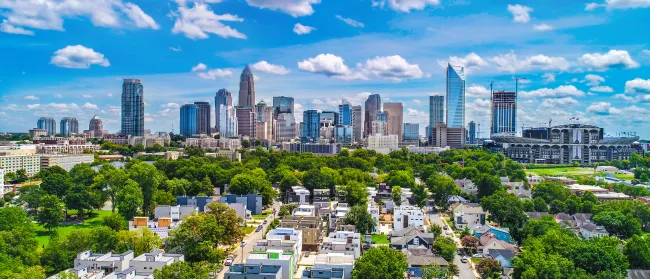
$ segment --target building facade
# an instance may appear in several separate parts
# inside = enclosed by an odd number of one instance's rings
[[[184,104],[180,109],[180,129],[179,133],[185,137],[189,137],[193,135],[199,134],[198,129],[199,120],[198,122],[199,112],[199,107],[195,104]]]
[[[226,109],[233,106],[232,101],[232,93],[224,88],[219,90],[218,90],[215,96],[215,124],[216,132],[222,133],[220,130],[221,126],[221,109]]]
[[[417,123],[404,123],[404,131],[403,140],[406,141],[412,142],[417,141],[419,141],[419,124]]]
[[[476,128],[476,124],[474,121],[470,121],[468,125],[468,135],[467,139],[469,144],[475,144],[477,143],[476,139],[477,133]]]
[[[368,144],[367,145],[367,149],[371,149],[376,151],[380,153],[387,154],[391,151],[398,149],[398,135],[381,135],[377,134],[368,136],[367,140]]]
[[[273,114],[276,119],[279,114],[286,113],[293,114],[294,112],[294,98],[292,97],[278,96],[277,97],[273,97]]]
[[[48,131],[44,129],[34,128],[35,129],[31,129],[27,132],[29,132],[30,137],[34,138],[37,137],[46,136],[48,135]]]
[[[490,135],[515,135],[516,129],[516,113],[517,109],[516,102],[516,93],[514,92],[497,91],[492,93],[492,99],[491,130]]]
[[[387,124],[388,130],[388,135],[397,135],[400,142],[403,140],[403,103],[399,102],[388,102],[383,105],[385,111],[388,115],[388,126]]]
[[[254,108],[250,106],[237,106],[236,109],[237,126],[238,134],[244,136],[255,137],[256,121],[256,114]]]
[[[360,142],[362,139],[363,120],[362,117],[362,109],[360,105],[357,105],[352,107],[352,127],[353,141]]]
[[[465,85],[466,79],[463,66],[453,66],[448,64],[447,68],[446,85],[446,96],[445,100],[446,102],[446,119],[447,127],[452,128],[463,128],[465,121]]]
[[[275,131],[276,138],[276,142],[281,142],[288,141],[292,139],[296,138],[296,133],[297,129],[296,126],[296,122],[293,113],[281,113],[277,115],[276,126],[276,133]]]
[[[61,119],[60,124],[60,134],[65,137],[68,137],[74,134],[79,134],[78,121],[76,118],[69,117],[65,117]]]
[[[124,79],[122,88],[121,103],[121,131],[122,135],[133,136],[144,136],[144,92],[143,85],[140,79],[129,78],[131,79]]]
[[[41,117],[37,122],[37,128],[39,129],[46,130],[48,135],[52,136],[56,135],[56,122],[53,118],[49,117]]]
[[[236,137],[238,134],[238,122],[236,114],[236,109],[232,106],[227,106],[222,104],[218,110],[220,113],[219,119],[217,124],[219,133],[220,133],[220,137]]]
[[[103,126],[103,122],[101,118],[100,118],[96,115],[95,114],[91,120],[90,119],[89,126],[89,130],[83,132],[87,134],[92,138],[102,138],[103,136],[108,134],[108,131],[104,130]]]
[[[454,148],[461,148],[465,143],[465,139],[466,133],[464,127],[456,128],[450,128],[444,123],[439,122],[432,130],[431,135],[431,139],[429,143],[430,146],[439,147],[444,147],[448,146]]]
[[[250,69],[248,65],[246,65],[240,77],[240,81],[239,100],[238,106],[251,107],[255,106],[255,93],[254,80],[254,76]]]
[[[363,137],[365,138],[371,133],[372,127],[372,121],[377,120],[377,113],[382,110],[381,99],[380,94],[371,94],[365,102],[364,121],[364,128]]]
[[[318,142],[320,135],[320,113],[316,110],[305,110],[303,114],[303,124],[300,137],[301,137],[301,141],[306,142]]]
[[[40,169],[46,169],[50,168],[54,166],[58,166],[69,172],[76,165],[85,163],[89,164],[94,162],[94,155],[90,154],[66,155],[53,155],[47,154],[40,156]]]
[[[209,102],[194,102],[198,109],[197,116],[197,134],[205,134],[210,135],[212,126],[211,125],[211,107]]]

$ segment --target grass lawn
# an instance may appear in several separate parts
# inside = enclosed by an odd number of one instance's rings
[[[482,258],[471,258],[472,263],[477,264],[479,263]]]
[[[574,176],[587,176],[594,175],[594,168],[570,167],[562,167],[558,168],[554,168],[534,169],[527,169],[525,173],[533,173],[542,176],[567,176],[565,177]]]
[[[94,210],[92,216],[86,216],[83,224],[72,225],[64,226],[57,228],[59,236],[64,237],[71,233],[74,230],[86,228],[92,228],[101,226],[103,223],[102,219],[104,216],[108,216],[112,214],[110,210]],[[41,247],[49,242],[50,238],[50,234],[47,229],[42,226],[38,224],[35,224],[36,239]],[[70,210],[68,214],[72,215],[76,214],[76,211]]]
[[[252,215],[252,216],[254,220],[265,220],[268,216],[272,214],[272,212],[265,212],[263,213],[258,215],[256,214]]]
[[[378,244],[390,244],[390,241],[388,240],[386,235],[378,234],[374,234],[373,236],[372,234],[372,239],[373,243]]]
[[[613,173],[613,176],[618,179],[625,180],[633,180],[634,178],[634,174],[621,174]],[[601,172],[597,174],[597,176],[606,177],[606,173],[605,172]]]
[[[250,234],[250,233],[254,232],[254,231],[256,227],[257,226],[252,226],[248,225],[245,227],[240,227],[239,229],[246,235]]]

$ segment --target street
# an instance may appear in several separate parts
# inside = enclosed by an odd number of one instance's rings
[[[454,263],[458,266],[460,271],[459,276],[460,279],[472,279],[480,277],[470,266],[472,260],[468,256],[468,263],[461,263],[461,256],[456,255],[454,259]],[[425,207],[425,210],[430,223],[435,223],[441,227],[448,226],[448,225],[441,217],[438,213],[433,213],[430,207]],[[453,230],[450,226],[449,229],[450,235],[446,235],[444,228],[442,234],[453,238],[456,243],[457,248],[462,248],[460,241],[457,236],[453,231]]]

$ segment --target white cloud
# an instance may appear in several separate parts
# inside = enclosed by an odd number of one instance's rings
[[[198,76],[204,79],[210,80],[214,80],[218,78],[220,78],[232,76],[233,72],[229,69],[208,69],[208,68],[205,64],[201,63],[200,63],[193,67],[192,67],[191,71],[197,73]]]
[[[610,111],[612,108],[611,104],[607,102],[599,102],[595,103],[592,103],[588,108],[587,106],[587,111],[595,114],[604,115],[610,114]]]
[[[539,107],[542,109],[553,109],[559,107],[571,107],[576,106],[580,103],[574,99],[570,97],[563,97],[565,98],[560,98],[544,99],[542,102]]]
[[[182,50],[180,46],[176,47],[170,47],[170,50],[174,52],[182,52]]]
[[[27,95],[29,96],[25,96],[24,99],[27,100],[36,101],[34,100],[39,100],[39,98],[33,95]]]
[[[207,67],[205,64],[201,63],[197,64],[196,66],[192,67],[191,71],[194,72],[200,71],[204,71],[208,68]]]
[[[542,75],[542,77],[546,83],[550,83],[555,82],[555,74],[551,73],[546,73]]]
[[[0,25],[0,32],[2,32],[12,34],[28,35],[33,36],[34,32],[30,30],[27,30],[21,27],[17,27],[12,25],[8,23],[6,19],[1,21],[3,22]]]
[[[648,111],[647,109],[638,107],[633,105],[629,107],[619,108],[613,107],[610,103],[606,102],[595,102],[590,105],[587,109],[587,111],[598,115],[623,115],[630,116],[647,113]]]
[[[87,99],[89,99],[93,97],[90,95],[84,94],[80,96]]]
[[[641,78],[635,78],[634,80],[626,81],[625,86],[625,93],[632,93],[641,92],[650,93],[650,79],[646,80],[645,80]]]
[[[446,68],[448,63],[455,66],[463,66],[467,68],[479,68],[487,65],[488,63],[483,58],[476,54],[477,53],[472,52],[463,57],[450,56],[447,61],[438,60],[438,63],[441,67]]]
[[[604,7],[608,10],[613,10],[620,9],[622,10],[627,9],[642,8],[646,8],[650,7],[650,0],[606,0],[605,3],[600,4],[594,2],[586,4],[585,10],[590,11],[594,10],[600,7]]]
[[[318,99],[314,99],[313,101],[312,99],[312,104],[315,105],[323,105],[324,103],[322,100]]]
[[[422,101],[418,100],[419,99],[415,99],[411,101],[416,105],[417,106],[418,106],[422,105]]]
[[[612,68],[627,69],[633,68],[637,68],[641,65],[635,61],[631,57],[627,51],[623,50],[611,50],[608,52],[603,54],[599,53],[593,53],[585,54],[578,59],[581,63],[595,70],[602,71]]]
[[[384,7],[387,2],[391,9],[396,11],[408,13],[412,10],[421,10],[428,6],[440,5],[440,0],[381,0],[375,1],[373,0],[372,5],[375,6]]]
[[[581,97],[585,95],[584,91],[578,90],[574,85],[562,85],[554,89],[548,88],[543,88],[531,91],[522,91],[518,94],[524,98],[533,98],[537,97],[552,98],[575,97]]]
[[[299,23],[297,23],[294,25],[293,32],[294,32],[299,35],[309,34],[310,33],[315,30],[316,30],[316,28],[309,26],[303,25]]]
[[[552,25],[544,24],[533,25],[533,29],[539,31],[548,31],[553,29]]]
[[[180,104],[171,102],[166,104],[161,105],[161,107],[166,108],[170,108],[171,110],[171,108],[175,109],[180,108]]]
[[[478,98],[490,97],[490,91],[486,88],[483,86],[475,84],[473,84],[466,88],[466,93],[467,97]]]
[[[339,15],[336,15],[336,19],[337,18],[342,21],[351,26],[359,28],[363,28],[365,26],[364,23],[354,20],[350,18],[346,18]]]
[[[625,95],[626,94],[617,94],[612,97],[615,99],[620,99],[626,101],[631,102],[635,100],[633,97]]]
[[[605,78],[604,78],[601,76],[593,74],[589,74],[585,76],[585,80],[587,81],[587,85],[590,86],[598,86],[601,82],[605,82]]]
[[[256,63],[251,66],[253,69],[259,71],[272,74],[281,75],[285,75],[287,74],[291,71],[281,65],[277,65],[271,64],[266,61],[263,60]]]
[[[57,93],[52,96],[55,98],[61,98],[65,97],[61,94]]]
[[[490,114],[490,110],[491,104],[489,100],[485,99],[477,99],[472,102],[467,104],[466,107],[467,113],[475,116],[484,117],[489,115]]]
[[[589,3],[588,2],[585,6],[585,11],[592,11],[600,7],[604,7],[605,6],[604,4],[600,4],[593,2]]]
[[[226,14],[219,15],[215,14],[207,4],[198,2],[193,2],[193,7],[190,8],[184,1],[178,1],[179,6],[177,11],[171,13],[171,16],[176,18],[172,31],[173,34],[183,33],[187,38],[194,39],[205,39],[209,37],[209,33],[217,35],[223,38],[233,38],[246,39],[246,35],[229,26],[223,24],[222,21],[242,22],[244,20],[236,15]]]
[[[112,93],[108,93],[107,96],[109,97],[113,97],[113,94]]]
[[[417,64],[409,64],[405,59],[398,55],[391,56],[377,57],[372,59],[368,59],[365,64],[357,66],[364,72],[372,73],[376,76],[394,81],[401,81],[409,79],[417,79],[425,77],[426,75]]]
[[[37,108],[40,107],[40,104],[28,104],[27,107],[28,109],[32,110]]]
[[[331,54],[320,54],[317,56],[297,63],[300,70],[307,72],[317,73],[327,75],[325,76],[346,80],[363,80],[368,79],[364,75],[349,68],[341,57]]]
[[[248,5],[259,8],[264,8],[272,10],[278,10],[291,15],[294,17],[306,16],[310,15],[314,13],[313,4],[319,4],[322,0],[246,0]]]
[[[497,69],[504,72],[509,72],[513,73],[516,72],[536,69],[547,70],[568,70],[570,66],[569,62],[563,57],[550,57],[541,54],[529,57],[523,60],[519,60],[513,50],[511,52],[490,58],[488,59],[497,65]]]
[[[74,0],[54,0],[20,1],[4,0],[0,2],[0,9],[4,10],[3,16],[7,18],[3,23],[3,32],[14,31],[9,33],[30,35],[34,32],[23,28],[64,31],[63,23],[65,18],[89,18],[94,26],[109,27],[115,28],[122,27],[132,27],[158,29],[158,24],[137,5],[130,3],[123,3],[122,0],[86,0],[82,1]]]
[[[84,109],[90,109],[97,110],[98,108],[98,106],[94,104],[89,103],[85,103],[83,106]]]
[[[612,88],[608,86],[596,86],[591,88],[590,87],[590,91],[604,93],[609,93],[614,92],[613,88]]]
[[[650,55],[650,50],[646,49],[645,49],[641,51],[643,52],[642,53],[646,55]]]
[[[530,15],[529,13],[534,10],[533,9],[529,7],[517,4],[515,5],[508,5],[507,10],[513,15],[513,19],[515,22],[522,23],[526,23],[530,21]]]
[[[77,45],[73,46],[68,46],[62,49],[56,51],[51,59],[50,63],[60,67],[69,68],[87,69],[94,64],[104,67],[110,66],[109,60],[105,58],[103,54],[96,52],[92,49],[81,45]]]

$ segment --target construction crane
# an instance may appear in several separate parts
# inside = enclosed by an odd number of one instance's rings
[[[517,76],[515,78],[516,84],[515,97],[517,97],[518,93],[518,84],[519,80],[528,80],[525,78],[521,78]]]

